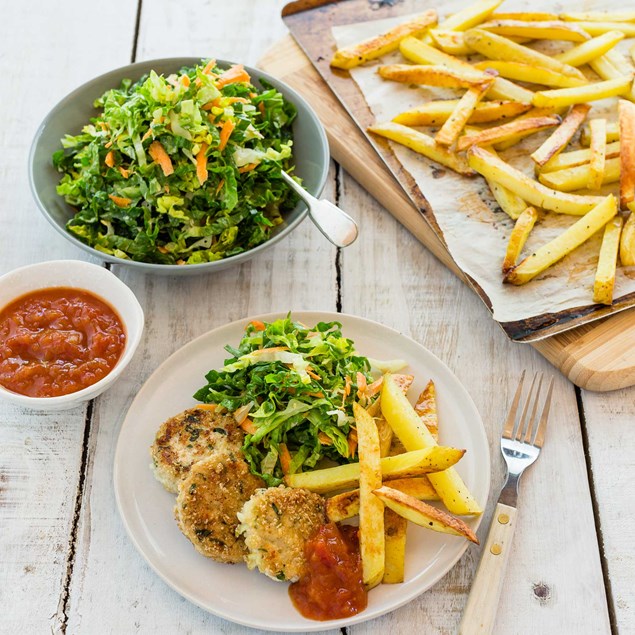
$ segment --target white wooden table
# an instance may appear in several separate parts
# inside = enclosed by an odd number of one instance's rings
[[[291,237],[245,265],[216,275],[176,279],[146,276],[116,265],[112,270],[133,289],[145,310],[148,322],[144,339],[131,366],[113,389],[87,406],[65,413],[39,414],[0,403],[0,631],[4,633],[241,633],[249,630],[214,617],[188,603],[157,578],[134,549],[117,514],[112,485],[113,451],[123,416],[137,390],[162,360],[189,340],[217,326],[251,314],[292,309],[336,310],[377,320],[415,338],[446,362],[469,390],[485,421],[493,458],[493,489],[480,535],[483,539],[503,473],[498,448],[500,425],[522,369],[553,371],[532,348],[508,342],[474,294],[455,278],[337,166],[333,164],[326,193],[359,220],[362,230],[357,244],[339,254],[307,220]],[[632,512],[635,471],[635,388],[602,395],[582,392],[558,374],[547,443],[541,458],[524,479],[519,522],[496,627],[497,633],[635,633],[635,517]],[[172,56],[211,56],[253,63],[286,31],[278,15],[284,0],[190,0],[186,3],[167,0],[68,0],[58,3],[34,0],[6,5],[0,27],[1,54],[0,143],[0,273],[31,262],[62,258],[86,259],[86,255],[59,236],[39,214],[29,192],[26,167],[29,145],[38,124],[51,107],[70,90],[98,74],[133,61]],[[391,614],[346,630],[350,633],[453,633],[458,625],[480,552],[472,546],[456,567],[426,594]]]

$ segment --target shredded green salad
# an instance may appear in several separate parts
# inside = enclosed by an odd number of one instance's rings
[[[359,388],[374,380],[372,371],[396,370],[406,365],[401,361],[381,363],[362,356],[356,351],[353,342],[343,336],[339,322],[321,322],[311,328],[288,317],[270,323],[250,322],[237,348],[228,345],[224,348],[231,356],[220,370],[211,370],[206,376],[207,384],[193,395],[199,401],[216,404],[224,410],[234,413],[237,419],[248,423],[243,451],[253,473],[261,476],[270,487],[280,484],[284,473],[294,473],[313,468],[324,457],[339,464],[357,461],[356,445],[349,442],[354,428],[353,406]],[[282,466],[281,454],[287,457],[288,465]]]
[[[292,125],[297,109],[276,90],[262,81],[263,89],[255,88],[241,64],[223,70],[210,60],[165,78],[152,71],[135,83],[125,79],[119,88],[107,91],[94,105],[103,111],[75,136],[66,135],[59,150],[53,154],[53,164],[63,175],[56,191],[79,211],[67,223],[67,231],[99,251],[121,258],[163,264],[195,264],[214,261],[249,250],[269,239],[273,227],[282,222],[281,212],[294,207],[297,198],[281,178],[280,169],[292,170]]]

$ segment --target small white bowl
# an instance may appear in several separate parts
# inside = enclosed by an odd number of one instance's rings
[[[0,310],[16,299],[32,291],[54,287],[63,287],[80,289],[88,291],[102,299],[114,309],[121,319],[126,335],[124,351],[114,368],[101,380],[81,390],[61,396],[36,398],[12,392],[0,385],[0,398],[28,408],[51,411],[67,410],[96,397],[110,387],[118,378],[131,360],[139,344],[144,329],[144,316],[143,311],[136,297],[126,285],[107,269],[87,262],[75,260],[59,260],[39,263],[18,268],[0,277]]]

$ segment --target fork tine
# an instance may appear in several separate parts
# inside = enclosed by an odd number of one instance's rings
[[[544,404],[539,423],[533,435],[531,442],[535,447],[542,448],[544,442],[546,426],[550,408],[554,383],[554,379],[552,376],[549,386],[546,399]]]
[[[539,377],[539,381],[534,398],[531,416],[526,423],[526,429],[522,432],[519,440],[529,444],[532,434],[532,432],[536,418],[543,379],[543,374],[541,373]]]
[[[530,405],[531,402],[536,380],[536,375],[534,375],[531,385],[520,416],[514,426],[513,433],[512,431],[511,439],[516,440],[520,440],[519,434],[522,434],[522,430],[527,419],[527,416]]]
[[[522,391],[523,384],[525,376],[525,370],[523,370],[520,379],[512,404],[508,412],[503,431],[503,437],[512,438],[512,433],[514,426],[519,402]]]

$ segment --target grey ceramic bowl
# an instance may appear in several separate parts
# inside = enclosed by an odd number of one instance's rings
[[[129,78],[135,81],[152,70],[166,75],[200,62],[201,58],[188,57],[153,60],[137,63],[111,71],[88,82],[76,89],[55,106],[40,125],[33,142],[29,158],[29,176],[32,193],[42,213],[58,232],[79,247],[101,260],[130,266],[149,273],[177,275],[213,272],[244,262],[270,247],[297,227],[307,214],[307,206],[301,202],[284,216],[284,222],[275,228],[270,240],[246,252],[214,262],[192,265],[170,265],[143,263],[110,256],[88,246],[67,232],[65,225],[76,211],[55,192],[61,176],[52,165],[52,154],[61,147],[60,140],[65,134],[77,134],[98,112],[92,103],[107,90],[119,86],[122,79]],[[314,112],[300,95],[281,81],[258,69],[245,66],[255,86],[260,87],[259,79],[265,79],[297,107],[298,115],[293,125],[295,174],[302,178],[305,188],[315,196],[319,196],[326,181],[329,164],[329,153],[327,140],[323,127]],[[235,63],[218,60],[219,66],[225,67]]]

